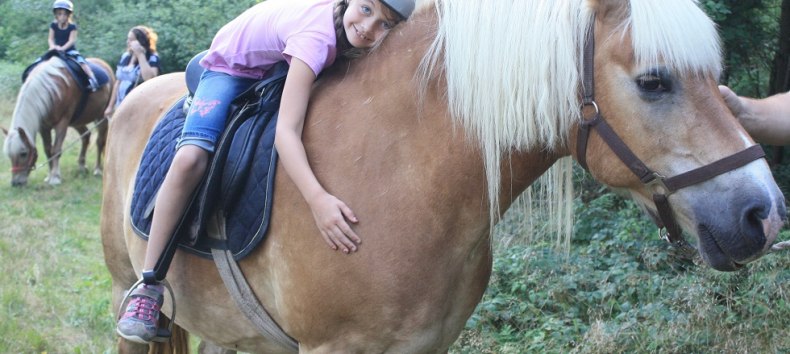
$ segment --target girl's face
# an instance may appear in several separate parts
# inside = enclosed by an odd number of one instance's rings
[[[67,10],[63,9],[55,9],[54,11],[54,15],[55,19],[58,24],[64,25],[68,22],[70,15],[70,14]]]
[[[127,42],[127,48],[131,49],[133,44],[133,42],[138,42],[138,41],[133,31],[129,31],[127,35],[126,44]]]
[[[397,22],[397,18],[395,14],[377,0],[349,0],[349,4],[343,18],[343,25],[350,44],[357,48],[370,48],[386,36],[389,31]]]

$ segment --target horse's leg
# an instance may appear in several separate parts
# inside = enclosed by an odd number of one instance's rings
[[[52,156],[50,164],[51,168],[48,183],[51,185],[60,185],[62,182],[59,164],[60,156],[68,127],[68,122],[64,120],[55,126],[55,140],[52,149]]]
[[[95,166],[94,171],[94,176],[101,176],[103,172],[103,166],[102,166],[104,150],[105,149],[108,129],[108,121],[104,118],[100,123],[97,128],[98,134],[96,141],[97,151],[97,157]]]
[[[151,353],[163,353],[186,354],[190,354],[189,341],[189,333],[185,330],[176,324],[173,324],[171,336],[169,341],[162,343],[151,343]],[[159,323],[159,328],[167,327],[171,321],[167,317],[161,315]]]
[[[86,156],[90,141],[90,137],[91,135],[89,129],[83,126],[84,127],[75,127],[80,136],[81,140],[81,147],[78,159],[78,174],[83,175],[87,174],[86,161]]]
[[[48,164],[49,170],[47,175],[44,180],[45,183],[49,183],[51,172],[53,167],[52,164],[52,145],[51,130],[48,128],[43,128],[40,130],[40,134],[42,137],[42,141],[43,147]]]
[[[149,353],[149,344],[141,344],[128,341],[122,338],[119,338],[117,349],[118,349],[118,353],[123,354],[145,354]]]
[[[225,349],[205,340],[201,340],[201,341],[198,347],[198,354],[233,354],[238,353],[234,350]]]

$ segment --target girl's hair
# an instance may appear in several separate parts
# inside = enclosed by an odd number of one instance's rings
[[[158,39],[158,35],[149,27],[140,25],[132,28],[131,30],[137,40],[146,50],[146,55],[149,56],[154,53],[156,53],[156,44]]]

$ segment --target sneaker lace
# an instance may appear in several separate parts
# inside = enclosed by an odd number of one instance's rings
[[[137,296],[131,300],[123,317],[126,318],[130,317],[139,319],[145,321],[157,321],[160,309],[160,305],[152,298],[145,296]]]

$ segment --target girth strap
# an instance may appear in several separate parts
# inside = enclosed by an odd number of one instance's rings
[[[284,348],[288,348],[294,352],[298,352],[299,345],[292,337],[288,336],[276,322],[272,318],[259,301],[250,287],[244,275],[230,251],[224,250],[212,249],[213,258],[223,281],[231,296],[239,309],[255,327],[260,333],[264,334],[267,339],[274,341]]]

